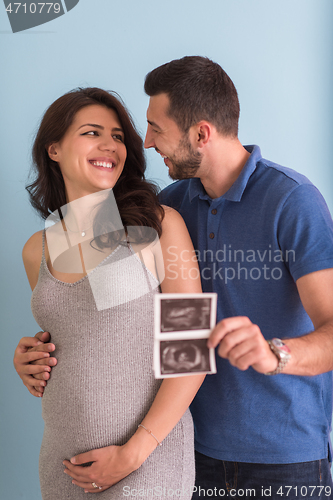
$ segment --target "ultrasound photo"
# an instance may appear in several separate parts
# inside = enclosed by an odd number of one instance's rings
[[[177,298],[173,299],[167,299],[161,300],[161,332],[169,332],[195,330],[203,330],[210,329],[211,299],[209,298]]]
[[[217,295],[213,293],[204,293],[200,294],[155,294],[155,329],[154,352],[154,370],[156,378],[164,378],[205,373],[216,373],[215,350],[207,347],[207,339],[216,322],[216,313]]]
[[[160,358],[161,374],[177,374],[187,372],[207,372],[211,371],[209,351],[207,345],[207,339],[188,340],[162,341],[160,343]]]

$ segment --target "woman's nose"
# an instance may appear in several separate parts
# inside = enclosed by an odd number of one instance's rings
[[[104,150],[116,151],[117,147],[117,142],[113,137],[109,137],[107,138],[103,138],[103,139],[100,144],[100,148]]]

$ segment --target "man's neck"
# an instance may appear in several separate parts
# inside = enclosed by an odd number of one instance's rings
[[[200,179],[207,193],[212,199],[220,197],[227,192],[237,179],[240,174],[250,155],[246,149],[242,145],[237,138],[233,139],[221,137],[213,143],[206,153],[205,158],[200,169]]]

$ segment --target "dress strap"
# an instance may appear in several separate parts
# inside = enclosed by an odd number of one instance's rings
[[[42,236],[42,262],[45,261],[45,245],[46,231],[47,230],[43,229]]]
[[[141,264],[143,269],[147,284],[148,284],[149,292],[152,293],[153,291],[153,289],[149,278],[148,271],[144,263],[143,258],[141,258],[139,254],[139,257],[134,251],[128,240],[128,237],[126,233],[126,238],[127,246],[131,255],[140,261]]]

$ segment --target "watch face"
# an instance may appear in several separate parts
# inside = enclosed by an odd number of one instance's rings
[[[275,338],[271,340],[273,344],[279,351],[289,354],[291,352],[289,348],[281,339]]]

